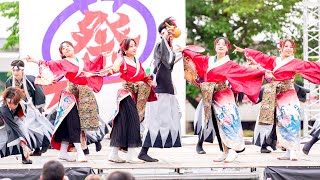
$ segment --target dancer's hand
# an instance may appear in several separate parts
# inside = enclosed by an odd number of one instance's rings
[[[27,56],[26,58],[22,58],[24,59],[28,62],[32,62],[38,64],[39,62],[40,61],[33,58],[28,55]]]
[[[274,79],[275,78],[272,71],[268,70],[266,70],[265,73],[265,77],[270,79]]]
[[[156,81],[150,80],[146,83],[148,83],[148,85],[152,87],[152,86],[155,87],[157,86],[157,83],[155,82]]]
[[[90,77],[94,76],[96,75],[90,72],[84,72],[85,77],[89,78]]]
[[[239,52],[243,53],[244,51],[244,49],[237,46],[233,44],[235,48],[236,49],[232,52],[234,53]]]
[[[181,52],[187,47],[185,46],[181,46],[177,44],[176,46],[179,47],[173,51],[177,52]]]
[[[107,69],[102,69],[104,70],[100,71],[99,76],[107,76],[109,74],[113,74],[113,72],[112,68],[105,68]]]
[[[249,57],[246,57],[246,59],[249,65],[258,65],[258,64],[251,56],[247,56]]]

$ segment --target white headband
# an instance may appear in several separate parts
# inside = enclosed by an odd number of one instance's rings
[[[12,70],[24,70],[24,67],[18,66],[11,66]]]

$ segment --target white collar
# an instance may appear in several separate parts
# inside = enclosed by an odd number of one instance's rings
[[[294,59],[294,56],[292,56],[282,59],[281,57],[277,57],[276,60],[276,65],[274,69],[273,68],[273,72],[280,68],[281,67],[285,65],[289,62]]]
[[[84,63],[83,59],[73,58],[64,58],[67,60],[71,63],[77,66],[78,66],[78,71],[76,77],[80,75],[81,73],[82,72],[83,72],[84,67]],[[74,60],[77,59],[78,59],[78,61]]]
[[[136,77],[138,74],[140,70],[140,64],[136,58],[136,62],[134,62],[127,57],[125,55],[124,58],[125,63],[126,63],[136,68],[136,72],[134,76],[130,77],[132,78]]]
[[[230,62],[230,59],[228,55],[225,56],[221,58],[222,59],[215,61],[217,62],[214,62],[214,58],[216,58],[216,56],[211,56],[208,60],[208,68],[206,72],[208,73],[208,72],[214,68],[215,68],[224,64],[228,62],[229,60]]]

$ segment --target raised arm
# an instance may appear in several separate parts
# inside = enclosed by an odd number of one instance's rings
[[[27,62],[30,62],[38,64],[40,66],[42,64],[43,64],[49,67],[52,72],[56,75],[66,74],[66,73],[72,69],[73,68],[68,67],[69,63],[62,63],[66,60],[49,60],[51,61],[39,60],[35,59],[29,56],[26,57],[28,58],[25,58]]]
[[[255,50],[247,48],[245,48],[244,51],[244,55],[249,58],[251,57],[252,58],[259,64],[264,68],[269,70],[273,70],[276,57],[267,55],[268,54],[263,54],[262,52]]]
[[[196,67],[196,69],[200,77],[204,78],[205,76],[206,71],[208,67],[208,56],[203,55],[192,51],[188,49],[184,49],[182,53],[184,58],[190,58],[195,65]]]
[[[122,56],[119,55],[116,60],[115,60],[111,66],[107,67],[103,70],[100,72],[100,76],[110,76],[114,74],[119,72],[120,71],[120,67],[124,60]]]
[[[250,63],[256,64],[256,63],[264,68],[269,70],[273,70],[274,66],[274,62],[276,58],[276,57],[271,56],[264,54],[263,53],[252,49],[246,48],[244,49],[239,47],[235,45],[234,44],[235,50],[234,49],[233,53],[239,52],[244,53],[245,56]]]
[[[175,53],[173,52],[174,51],[170,52],[170,48],[166,39],[165,38],[161,38],[161,42],[156,45],[154,53],[154,59],[156,63],[156,65],[161,62],[167,69],[172,69],[174,64],[173,54],[171,56],[170,53],[171,53]]]

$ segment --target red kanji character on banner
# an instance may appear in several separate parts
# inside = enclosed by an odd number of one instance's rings
[[[87,52],[85,54],[84,59],[90,59],[89,55],[93,56],[97,56],[102,52],[109,52],[113,51],[112,62],[116,59],[117,54],[117,50],[115,50],[115,47],[119,47],[119,42],[128,37],[128,35],[130,32],[130,27],[120,31],[121,27],[122,29],[129,24],[130,20],[127,14],[117,13],[119,16],[118,20],[112,23],[108,21],[108,14],[104,13],[100,11],[87,11],[83,20],[78,23],[79,28],[79,32],[73,32],[72,36],[77,43],[75,46],[75,53],[79,52],[86,48]],[[138,44],[141,36],[140,35],[133,39],[135,39]],[[114,36],[107,43],[108,36]],[[107,31],[109,27],[110,31]],[[113,32],[109,34],[108,32]]]

